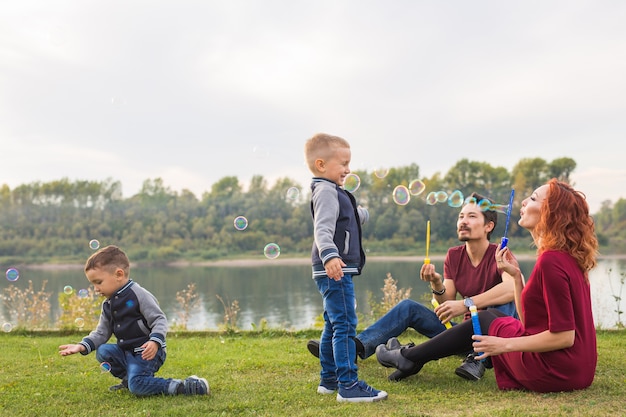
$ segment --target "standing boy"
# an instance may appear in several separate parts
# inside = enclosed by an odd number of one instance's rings
[[[351,149],[349,144],[344,138],[321,133],[309,139],[305,145],[305,158],[313,177],[311,185],[311,210],[314,226],[314,241],[312,247],[312,267],[313,277],[323,298],[324,317],[325,323],[320,342],[321,381],[316,391],[321,394],[332,394],[337,390],[337,401],[350,402],[372,402],[387,399],[387,393],[373,388],[358,379],[358,368],[355,362],[356,356],[355,338],[357,322],[353,277],[360,274],[365,262],[365,256],[361,243],[361,224],[368,220],[368,210],[357,205],[353,196],[342,188],[346,177],[350,172]]]
[[[121,379],[121,384],[110,387],[110,390],[126,389],[138,396],[162,394],[209,395],[209,386],[206,379],[195,376],[191,376],[184,380],[158,378],[154,376],[166,359],[166,346],[165,339],[168,328],[167,320],[155,297],[129,278],[130,266],[129,260],[125,253],[116,246],[107,246],[94,253],[87,261],[84,269],[88,280],[94,287],[96,292],[107,297],[102,306],[98,327],[77,344],[59,345],[60,354],[64,356],[80,353],[85,356],[95,350],[97,361],[110,364],[110,373]],[[117,344],[105,344],[114,333],[117,339]]]

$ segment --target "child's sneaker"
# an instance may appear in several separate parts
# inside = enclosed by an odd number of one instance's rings
[[[368,385],[363,381],[358,381],[348,388],[339,387],[339,391],[337,395],[337,401],[342,402],[371,402],[380,401],[386,399],[388,395],[385,391],[379,391]]]
[[[209,385],[206,379],[200,378],[196,375],[192,375],[184,380],[179,388],[179,394],[188,395],[209,395]]]
[[[326,395],[330,394],[334,394],[337,390],[338,389],[338,385],[336,381],[334,382],[328,382],[322,381],[318,387],[317,388],[317,393]]]
[[[109,387],[109,391],[115,392],[116,391],[123,390],[127,390],[128,388],[128,382],[126,379],[122,379],[124,380],[121,380],[120,384],[114,385]]]

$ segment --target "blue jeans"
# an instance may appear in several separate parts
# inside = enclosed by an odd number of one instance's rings
[[[128,388],[131,393],[140,396],[145,396],[159,394],[167,394],[172,395],[176,394],[176,389],[182,380],[158,378],[153,375],[158,371],[165,361],[166,355],[163,349],[159,349],[154,359],[149,361],[142,359],[141,352],[135,354],[131,351],[123,350],[116,344],[103,344],[97,348],[96,354],[96,358],[100,363],[107,362],[111,365],[110,371],[112,375],[128,382]]]
[[[421,304],[411,299],[404,299],[391,309],[382,317],[355,337],[363,344],[364,349],[363,360],[374,354],[377,346],[386,343],[390,338],[400,336],[407,328],[412,328],[421,334],[429,338],[432,338],[445,330],[445,326],[440,321],[436,314],[432,310]],[[509,303],[493,307],[491,307],[499,310],[505,314],[517,317],[514,302]],[[452,326],[457,323],[451,322]]]
[[[363,359],[367,358],[376,352],[375,350],[378,345],[386,343],[390,338],[399,336],[409,328],[413,328],[419,333],[429,338],[434,337],[446,329],[437,316],[432,310],[421,304],[411,299],[404,299],[387,312],[386,314],[358,335],[356,337],[363,345],[365,349]]]
[[[314,278],[323,300],[323,314],[325,322],[321,337],[319,354],[321,367],[321,382],[331,386],[337,383],[342,387],[349,387],[358,380],[358,368],[355,362],[356,356],[356,347],[354,338],[356,334],[357,318],[355,305],[356,301],[353,282],[351,275],[344,275],[339,282],[327,277]]]

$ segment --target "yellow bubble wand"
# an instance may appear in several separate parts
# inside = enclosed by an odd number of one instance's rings
[[[424,260],[424,264],[429,264],[430,262],[429,256],[430,234],[430,221],[431,220],[427,221],[426,243],[426,256]],[[436,309],[439,305],[438,301],[433,297],[431,301],[432,305]],[[450,322],[446,322],[444,325],[447,329],[451,328],[452,326]]]
[[[436,309],[439,305],[438,301],[434,298],[432,298],[431,302],[434,308]],[[452,326],[450,322],[447,322],[443,325],[447,328],[445,329],[450,329]]]
[[[430,264],[429,254],[430,236],[430,220],[427,221],[426,241],[426,255],[424,260],[424,264]]]

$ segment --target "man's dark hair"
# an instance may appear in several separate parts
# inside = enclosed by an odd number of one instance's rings
[[[491,232],[487,233],[487,239],[490,240],[491,234],[495,229],[497,225],[497,213],[493,207],[494,203],[492,200],[477,193],[473,192],[469,197],[470,200],[482,207],[488,207],[485,209],[480,209],[485,219],[485,224],[489,222],[494,222],[494,227]],[[489,205],[484,203],[489,202]]]

